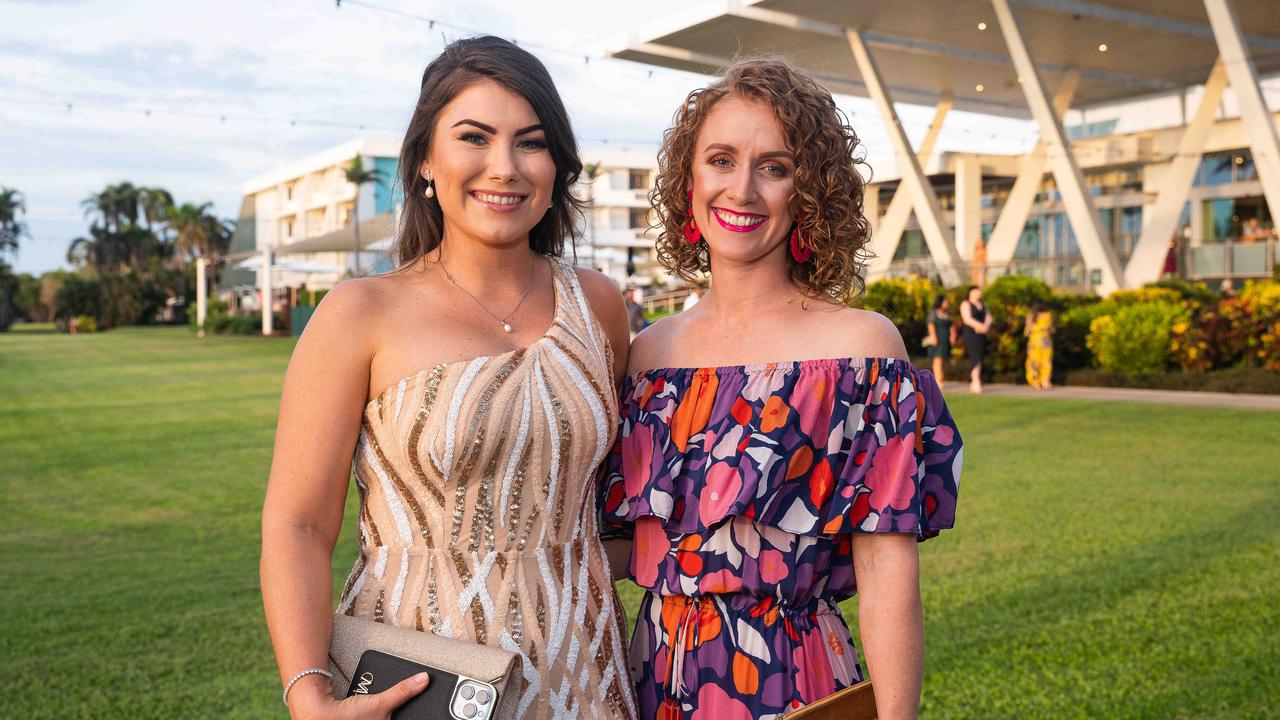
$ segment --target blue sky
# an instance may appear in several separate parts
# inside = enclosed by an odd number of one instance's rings
[[[49,0],[0,2],[0,185],[17,188],[26,196],[32,238],[24,240],[16,265],[19,271],[38,273],[64,265],[67,243],[87,230],[80,201],[111,181],[167,187],[179,202],[212,202],[221,216],[236,216],[243,182],[270,169],[360,135],[399,137],[409,116],[423,66],[458,32],[392,12],[325,0],[174,2],[170,0]],[[518,39],[543,59],[557,82],[584,147],[603,142],[654,149],[675,108],[688,91],[707,82],[704,76],[648,68],[601,57],[606,50],[624,46],[629,35],[664,15],[720,4],[697,0],[489,2],[411,2],[404,0],[368,0],[368,4]],[[1026,122],[951,113],[939,146],[1014,153],[1035,140]],[[857,98],[839,98],[865,142],[868,156],[878,174],[894,171],[887,140],[871,102]],[[933,110],[904,106],[899,108],[911,139],[921,138]],[[974,147],[977,127],[987,139]]]

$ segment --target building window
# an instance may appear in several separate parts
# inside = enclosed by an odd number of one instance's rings
[[[648,216],[648,210],[644,208],[631,208],[629,211],[629,228],[634,229],[648,229],[649,225]]]
[[[629,171],[629,189],[636,190],[649,188],[649,174],[647,170],[639,169],[633,169]]]

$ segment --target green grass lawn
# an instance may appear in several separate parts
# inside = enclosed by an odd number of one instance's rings
[[[1264,718],[1280,714],[1280,413],[982,397],[958,397],[951,404],[968,446],[957,528],[921,546],[929,654],[922,715],[931,718]],[[195,338],[185,329],[132,329],[76,337],[21,327],[0,336],[0,718],[284,717],[257,589],[258,525],[281,377],[293,343],[279,338]],[[340,581],[356,555],[350,514],[334,563]],[[634,609],[634,587],[622,589]]]

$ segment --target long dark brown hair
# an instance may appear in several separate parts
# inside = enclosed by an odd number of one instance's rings
[[[398,237],[392,255],[400,267],[413,263],[440,245],[445,224],[439,203],[423,196],[427,183],[419,173],[430,149],[438,113],[466,88],[480,79],[489,79],[524,98],[533,109],[543,129],[556,170],[551,209],[530,231],[530,248],[537,253],[558,256],[563,253],[565,237],[576,238],[584,203],[570,192],[583,168],[566,110],[546,68],[536,57],[506,40],[489,35],[453,41],[426,68],[422,80],[420,94],[402,145],[399,172],[405,198]]]

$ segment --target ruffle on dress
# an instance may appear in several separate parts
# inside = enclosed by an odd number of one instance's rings
[[[797,361],[740,366],[653,369],[626,379],[621,396],[622,428],[601,487],[601,512],[606,523],[629,524],[645,516],[659,517],[666,533],[703,535],[729,518],[742,517],[798,535],[816,536],[884,532],[914,533],[921,541],[953,526],[963,453],[961,438],[932,374],[900,359],[871,358]]]

